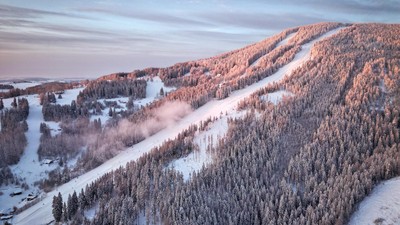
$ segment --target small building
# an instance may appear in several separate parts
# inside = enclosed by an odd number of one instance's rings
[[[27,201],[31,201],[37,198],[38,196],[39,195],[29,194],[26,199]]]
[[[12,197],[16,195],[21,195],[22,194],[22,190],[20,189],[16,189],[11,193],[10,194],[11,198]]]
[[[46,159],[42,161],[44,162],[42,163],[50,165],[51,164],[55,161],[50,159]]]
[[[6,210],[0,210],[0,217],[3,216],[10,214],[6,212]]]
[[[6,216],[2,216],[1,215],[0,220],[4,220],[2,221],[7,220],[14,218],[13,217],[13,215],[4,215]]]

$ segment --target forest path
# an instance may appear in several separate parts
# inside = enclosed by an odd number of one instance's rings
[[[300,66],[305,62],[310,59],[310,54],[312,46],[319,41],[335,34],[344,28],[338,28],[328,32],[308,43],[303,45],[301,51],[297,53],[292,61],[281,68],[274,74],[266,78],[243,89],[232,92],[230,96],[221,100],[213,100],[204,105],[193,112],[176,123],[162,130],[150,137],[120,153],[113,158],[107,161],[98,167],[78,177],[50,192],[40,202],[17,215],[13,220],[13,224],[46,224],[54,220],[52,213],[52,198],[60,192],[65,200],[69,194],[72,194],[74,190],[78,192],[88,184],[94,181],[102,175],[118,168],[133,160],[136,160],[144,154],[149,152],[155,147],[160,145],[166,140],[175,138],[180,133],[191,125],[200,123],[210,117],[219,116],[221,112],[223,113],[235,110],[238,103],[259,89],[271,83],[281,81],[287,75]]]

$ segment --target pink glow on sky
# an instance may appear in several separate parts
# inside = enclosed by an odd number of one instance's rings
[[[400,0],[379,1],[371,0],[329,0],[325,1],[311,0],[273,0],[269,1],[207,0],[174,0],[170,1],[154,0],[143,1],[79,0],[60,1],[48,0],[0,0],[0,78],[31,77],[87,77],[92,78],[115,72],[127,72],[148,67],[165,67],[178,62],[208,57],[238,48],[263,39],[286,28],[313,23],[327,21],[350,22],[371,22],[400,23]]]

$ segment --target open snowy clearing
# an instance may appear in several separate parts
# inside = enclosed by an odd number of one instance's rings
[[[400,224],[400,179],[399,177],[384,182],[374,188],[373,192],[361,202],[357,211],[352,215],[349,225],[359,225],[396,224]]]
[[[75,100],[76,102],[77,97],[79,93],[79,92],[83,91],[84,87],[79,87],[81,88],[77,88],[65,90],[65,91],[62,95],[61,93],[62,98],[60,99],[58,99],[58,95],[56,95],[56,104],[65,105],[70,105],[73,100]]]
[[[278,90],[280,91],[274,91],[276,92],[269,93],[260,97],[261,100],[264,101],[268,101],[276,105],[285,97],[289,97],[293,96],[293,94],[287,91],[283,90]]]
[[[212,162],[212,157],[209,151],[213,148],[217,148],[220,140],[225,137],[228,130],[228,118],[237,118],[243,116],[245,113],[245,111],[239,113],[235,110],[231,108],[231,111],[227,111],[222,115],[215,121],[208,125],[207,130],[195,134],[194,143],[199,147],[198,151],[195,151],[184,157],[179,159],[175,160],[168,165],[168,168],[172,168],[182,173],[183,177],[185,181],[189,180],[194,172],[200,171],[202,167]]]
[[[39,161],[37,152],[40,142],[40,123],[44,121],[39,100],[38,95],[31,95],[27,96],[23,96],[29,101],[29,114],[26,121],[28,125],[28,130],[25,134],[27,139],[27,146],[18,164],[11,166],[10,167],[14,175],[24,183],[24,182],[29,186],[29,190],[23,190],[23,194],[11,197],[10,194],[19,186],[2,186],[1,190],[4,194],[0,196],[0,209],[8,209],[14,206],[20,207],[26,204],[26,200],[22,200],[30,193],[36,194],[40,192],[39,188],[34,186],[35,182],[47,177],[47,172],[53,170],[58,165],[50,164],[46,164]],[[4,104],[9,109],[13,98],[8,99],[4,99]]]
[[[3,84],[7,84],[11,85],[15,88],[21,89],[25,89],[29,87],[33,87],[41,84],[44,82],[36,81],[18,81],[16,82],[2,82]]]
[[[13,206],[21,207],[28,203],[25,199],[29,193],[36,195],[41,193],[40,189],[33,184],[47,177],[47,173],[57,168],[57,164],[52,162],[50,163],[45,160],[40,161],[37,152],[40,142],[40,123],[45,122],[50,129],[52,137],[61,132],[60,123],[52,121],[44,121],[42,110],[39,100],[39,96],[35,94],[36,95],[19,96],[27,99],[29,103],[29,115],[27,119],[28,129],[25,135],[28,143],[20,160],[17,164],[10,167],[14,175],[21,181],[30,187],[26,190],[22,189],[22,195],[9,196],[17,189],[22,187],[13,185],[1,186],[0,191],[4,194],[0,196],[0,210],[11,211]],[[163,88],[165,93],[171,92],[175,89],[171,87],[166,87],[159,77],[155,77],[147,81],[146,94],[146,98],[134,101],[134,104],[140,107],[150,103],[158,99],[160,89]],[[64,92],[61,99],[57,99],[56,104],[65,105],[69,105],[72,101],[77,99],[78,94],[85,88],[80,86],[79,88],[69,89]],[[126,110],[126,103],[129,97],[121,97],[113,99],[105,99],[102,101],[116,101],[122,108],[115,111]],[[91,116],[91,120],[100,118],[104,126],[110,118],[108,114],[108,107],[103,111],[103,115]],[[45,82],[30,81],[18,83],[18,88],[24,88],[38,85]],[[11,108],[11,104],[14,98],[2,99],[6,108]],[[68,167],[73,167],[77,161],[77,157],[68,162]]]
[[[150,137],[126,150],[106,162],[100,166],[74,179],[51,192],[37,204],[29,208],[18,215],[13,220],[13,224],[45,224],[53,220],[52,211],[52,197],[60,192],[64,198],[74,191],[79,191],[89,183],[94,181],[101,176],[106,173],[125,165],[128,161],[136,160],[151,149],[162,144],[165,140],[174,138],[180,133],[192,124],[197,124],[201,121],[203,121],[210,117],[217,116],[224,112],[234,110],[239,102],[244,99],[257,90],[273,82],[277,82],[283,79],[284,77],[310,58],[310,50],[314,43],[320,40],[336,33],[343,28],[338,28],[327,33],[309,43],[303,45],[302,49],[289,64],[285,65],[274,74],[262,80],[243,89],[233,92],[228,98],[221,100],[213,100],[193,112],[176,123],[164,129]]]
[[[161,98],[160,93],[161,87],[166,94],[175,90],[175,87],[166,87],[161,79],[157,76],[147,81],[146,92],[146,98],[134,100],[133,102],[135,107],[141,107],[150,104],[160,98]],[[115,110],[117,113],[123,110],[127,110],[126,104],[130,97],[117,97],[119,98],[105,99],[98,99],[98,101],[103,103],[108,102],[114,101],[118,104],[120,108]],[[103,127],[111,118],[108,114],[110,108],[105,108],[100,115],[93,115],[89,118],[92,122],[96,119],[100,119]]]

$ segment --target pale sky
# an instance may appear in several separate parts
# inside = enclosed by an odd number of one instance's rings
[[[69,0],[65,1],[45,0],[0,0],[0,78],[31,77],[86,77],[93,78],[115,72],[127,72],[148,67],[165,67],[180,62],[208,57],[245,46],[277,33],[286,28],[326,21],[349,22],[367,22],[400,23],[400,0],[258,0],[254,1],[222,0]]]

